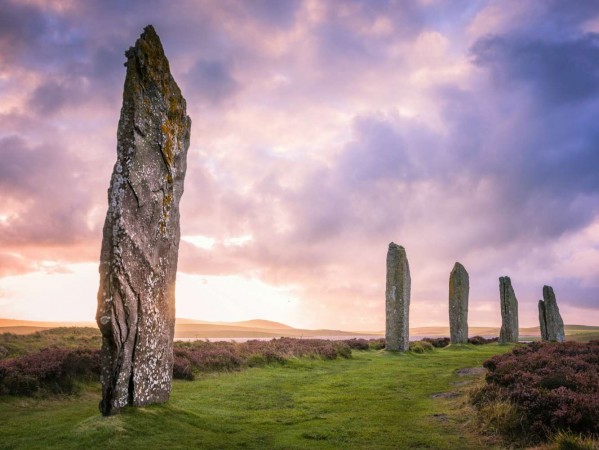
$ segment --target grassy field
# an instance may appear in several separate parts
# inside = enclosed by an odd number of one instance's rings
[[[274,365],[237,372],[205,375],[193,382],[175,381],[170,403],[143,408],[128,409],[118,416],[107,418],[100,417],[97,407],[100,397],[99,385],[89,385],[77,396],[53,399],[0,398],[0,448],[110,448],[121,449],[188,448],[354,448],[466,449],[493,448],[476,435],[474,426],[464,426],[469,414],[462,397],[451,396],[465,390],[476,376],[459,376],[457,369],[478,366],[491,355],[508,351],[510,347],[493,345],[467,346],[434,350],[423,354],[393,354],[383,351],[353,351],[353,358],[330,361],[310,360],[294,360],[284,365]]]

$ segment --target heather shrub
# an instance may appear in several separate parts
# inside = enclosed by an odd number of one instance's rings
[[[409,351],[410,351],[414,353],[424,353],[424,349],[420,343],[421,342],[410,342],[409,347]]]
[[[87,381],[97,379],[101,371],[100,350],[76,349],[78,350],[69,351],[66,355],[64,363],[64,372],[69,375],[78,379],[83,379]]]
[[[421,354],[427,351],[432,351],[433,349],[433,345],[429,342],[422,340],[420,341],[414,341],[410,342],[409,349],[412,352]]]
[[[265,356],[261,354],[253,354],[248,357],[247,362],[248,367],[262,367],[266,365],[267,364],[267,360]]]
[[[442,348],[448,346],[450,343],[450,338],[446,337],[438,338],[430,338],[426,337],[422,339],[422,341],[430,343],[433,347],[438,348]]]
[[[336,350],[337,356],[348,359],[352,357],[351,349],[348,345],[343,343],[340,343],[336,345]],[[335,357],[334,357],[330,359],[335,359]]]
[[[281,338],[268,341],[256,340],[250,340],[245,343],[196,341],[192,342],[175,342],[175,356],[176,370],[174,369],[174,378],[189,379],[189,372],[211,372],[240,370],[246,367],[259,367],[269,364],[284,364],[291,358],[316,358],[326,360],[335,359],[339,357],[351,358],[351,348],[347,343],[340,341],[336,342],[322,339],[303,339]]]
[[[567,342],[563,343],[549,343],[537,342],[515,348],[511,353],[495,356],[482,364],[488,371],[485,385],[472,398],[474,404],[482,411],[494,403],[507,402],[516,409],[522,437],[528,438],[532,441],[546,440],[559,431],[599,435],[599,340],[586,343]]]
[[[275,350],[267,349],[266,349],[262,352],[261,356],[265,359],[266,364],[282,364],[287,363],[288,359],[285,355],[277,353]]]
[[[31,396],[39,390],[39,381],[33,376],[15,372],[9,372],[2,379],[2,384],[0,387],[0,394],[26,396]]]
[[[12,395],[32,395],[41,390],[56,393],[70,393],[76,390],[76,380],[93,379],[98,377],[100,371],[99,350],[92,350],[46,349],[39,352],[12,359],[7,359],[0,361],[0,393]]]
[[[385,341],[384,337],[379,339],[373,339],[369,341],[369,348],[372,350],[381,350],[385,348]]]
[[[193,381],[195,378],[190,361],[186,357],[179,355],[175,352],[173,367],[173,379],[182,379],[186,380]]]
[[[354,339],[349,339],[342,341],[345,343],[352,349],[359,350],[369,350],[370,348],[369,343],[366,339],[360,338],[352,338]]]
[[[487,339],[481,336],[474,336],[468,339],[468,343],[475,345],[481,345],[488,344],[496,342],[498,342],[498,337],[491,338]]]
[[[268,364],[284,364],[291,358],[316,358],[330,361],[339,357],[351,358],[351,349],[349,344],[321,339],[300,339],[283,338],[267,341],[249,341],[244,343],[199,341],[191,342],[175,342],[174,349],[173,378],[178,379],[192,380],[197,372],[217,372],[241,370],[246,367],[256,367]],[[0,360],[0,394],[21,395],[32,395],[39,391],[58,393],[71,393],[77,389],[77,381],[97,379],[101,370],[99,350],[85,348],[48,348],[41,351]],[[75,333],[68,329],[56,334],[63,341],[67,340],[96,339],[93,334]],[[27,339],[46,341],[47,335],[41,333]],[[6,341],[19,341],[10,335],[4,337]]]
[[[3,359],[7,357],[9,353],[7,349],[3,346],[0,345],[0,359]]]

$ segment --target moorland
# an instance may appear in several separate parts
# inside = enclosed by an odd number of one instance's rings
[[[383,339],[370,340],[351,338],[344,340],[281,338],[268,341],[230,342],[175,342],[175,377],[170,402],[143,408],[126,408],[121,414],[105,418],[97,410],[101,395],[98,360],[99,331],[92,328],[55,328],[24,335],[0,333],[0,448],[209,448],[420,448],[437,449],[568,448],[591,449],[598,444],[584,432],[556,429],[529,436],[523,425],[531,410],[506,401],[504,384],[509,385],[511,372],[533,379],[539,368],[531,369],[530,362],[543,360],[532,345],[546,353],[549,361],[557,359],[550,351],[564,344],[498,345],[479,338],[478,344],[450,345],[443,339],[413,342],[409,353],[385,352]],[[569,401],[577,394],[581,408],[592,407],[599,392],[588,383],[583,386],[553,378],[548,386],[547,377],[539,377],[532,389],[542,400]],[[599,348],[573,342],[559,358],[577,368],[584,366],[596,374],[599,363]],[[575,328],[579,334],[569,336],[581,340],[597,329]],[[524,366],[518,366],[518,352],[526,357]],[[543,362],[554,375],[560,370]],[[572,379],[585,375],[576,368]],[[569,411],[574,418],[579,410]]]

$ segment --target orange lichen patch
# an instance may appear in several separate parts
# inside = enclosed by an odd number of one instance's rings
[[[168,118],[161,126],[161,130],[163,137],[162,152],[166,163],[169,169],[173,166],[174,158],[174,145],[173,141],[175,137],[172,132],[172,128],[169,123]]]
[[[161,131],[163,135],[163,141],[162,150],[167,166],[172,167],[174,160],[174,154],[176,150],[178,142],[182,140],[182,131],[185,127],[185,121],[186,115],[182,104],[183,100],[181,96],[180,91],[176,84],[172,83],[172,91],[165,95],[167,99],[168,108],[165,119],[161,126]]]
[[[163,198],[163,209],[167,211],[167,213],[170,209],[172,202],[173,196],[171,191],[170,191],[166,193]]]

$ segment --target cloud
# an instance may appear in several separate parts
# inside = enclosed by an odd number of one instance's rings
[[[73,91],[66,86],[66,83],[59,82],[52,80],[37,87],[34,91],[29,101],[29,106],[37,113],[44,115],[51,115],[64,107],[72,100],[78,97]]]
[[[0,277],[2,277],[20,274],[30,272],[34,269],[28,261],[18,255],[13,254],[9,253],[1,252],[0,255]],[[0,296],[2,296],[2,292],[0,289]]]
[[[9,0],[3,7],[0,17],[0,46],[5,63],[20,64],[28,68],[47,71],[55,69],[66,56],[74,60],[85,53],[84,40],[84,35],[71,20],[69,16],[55,10],[45,10],[34,5],[15,2]]]
[[[488,36],[477,41],[472,49],[475,63],[479,66],[489,68],[497,84],[506,88],[530,87],[535,98],[546,104],[563,104],[586,101],[596,96],[599,91],[599,34],[589,33],[579,37],[562,41],[515,36]]]
[[[253,0],[255,1],[242,3],[250,20],[260,19],[265,24],[274,26],[287,28],[292,26],[299,8],[301,7],[302,3],[300,0],[291,0],[283,2],[276,0]]]
[[[3,163],[0,169],[0,186],[2,190],[4,203],[1,212],[4,218],[0,223],[0,241],[3,246],[28,245],[68,245],[90,237],[93,233],[86,221],[86,216],[94,205],[87,193],[81,175],[81,163],[77,158],[53,145],[29,146],[23,138],[15,136],[0,138],[0,157]]]
[[[37,41],[41,40],[46,33],[47,29],[47,22],[41,11],[30,5],[19,4],[11,2],[3,8],[0,18],[0,47],[2,51],[3,58],[12,59],[19,55],[24,51],[27,52]]]
[[[187,83],[194,86],[194,91],[198,94],[196,97],[197,101],[202,102],[207,101],[212,104],[219,104],[231,97],[239,91],[240,87],[239,83],[235,78],[232,72],[231,64],[221,60],[212,60],[200,59],[190,70],[187,74]]]

